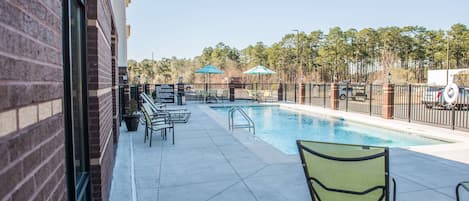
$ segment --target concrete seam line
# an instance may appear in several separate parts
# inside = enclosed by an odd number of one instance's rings
[[[132,197],[132,201],[137,201],[136,189],[135,174],[134,160],[133,145],[133,135],[129,135],[130,141],[130,152],[131,170],[130,168],[131,174],[131,187]]]

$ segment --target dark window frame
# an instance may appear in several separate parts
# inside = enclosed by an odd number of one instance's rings
[[[63,65],[64,87],[64,96],[63,100],[64,114],[65,151],[67,194],[68,201],[80,201],[90,199],[90,183],[89,174],[90,166],[89,162],[88,131],[88,127],[87,90],[87,69],[86,60],[87,52],[86,43],[87,39],[86,35],[87,31],[86,20],[86,4],[85,0],[62,0],[63,18],[62,26],[63,38]],[[71,19],[71,12],[75,11],[71,9],[78,9],[73,5],[77,5],[81,12],[79,14],[81,24],[80,25],[81,34],[79,39],[82,47],[80,51],[81,57],[81,65],[80,67],[82,78],[80,82],[82,89],[82,105],[83,103],[82,114],[82,136],[83,141],[82,145],[84,149],[80,159],[84,161],[84,174],[77,179],[76,176],[77,173],[75,167],[75,145],[73,131],[73,121],[72,88],[72,55],[73,53],[71,45],[72,40]]]

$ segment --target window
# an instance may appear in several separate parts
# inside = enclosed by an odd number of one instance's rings
[[[63,2],[64,15],[63,24],[64,84],[64,122],[66,146],[67,182],[68,200],[73,201],[80,201],[89,200],[89,174],[87,132],[87,126],[86,65],[86,57],[85,6],[83,0],[67,0]]]

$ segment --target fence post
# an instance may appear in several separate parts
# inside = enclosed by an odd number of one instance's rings
[[[455,105],[453,105],[452,110],[452,129],[455,130],[455,115],[456,117],[455,112]]]
[[[150,85],[148,84],[144,84],[144,92],[149,95],[151,96],[150,89]]]
[[[287,95],[287,91],[288,85],[286,84],[284,84],[283,90],[284,92],[283,97],[283,101],[287,101],[288,100]]]
[[[384,85],[383,86],[383,98],[382,113],[382,117],[385,119],[391,119],[393,118],[394,106],[394,85],[388,83]]]
[[[337,110],[339,105],[339,85],[336,83],[331,83],[331,88],[330,93],[331,95],[330,100],[331,98],[330,106],[332,110]]]
[[[372,115],[372,102],[373,98],[372,100],[373,96],[373,86],[370,82],[370,90],[369,105],[369,113],[371,117]]]
[[[412,103],[411,105],[412,99],[412,86],[410,83],[408,86],[408,95],[409,93],[408,98],[408,121],[410,124],[411,120],[411,107]]]
[[[326,83],[323,83],[323,107],[326,108]]]
[[[345,91],[346,95],[346,112],[348,112],[348,107],[349,93],[349,88],[350,86],[348,82],[346,85],[346,91],[345,89],[346,93]]]
[[[297,83],[294,83],[294,102],[296,105],[297,101]]]

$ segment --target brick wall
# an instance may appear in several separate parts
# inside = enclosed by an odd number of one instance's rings
[[[113,133],[116,127],[113,123],[114,116],[113,109],[116,105],[117,101],[112,97],[115,92],[114,87],[116,83],[115,72],[115,62],[113,62],[113,33],[112,15],[111,5],[109,0],[89,0],[87,3],[87,25],[88,30],[87,35],[87,43],[88,53],[87,57],[88,75],[88,88],[89,92],[88,103],[89,116],[88,123],[90,163],[90,168],[91,194],[92,200],[98,201],[103,200],[108,200],[114,161],[114,142]]]
[[[62,46],[62,9],[60,0],[0,0],[0,154],[0,200],[66,200],[64,140],[64,134],[62,108],[63,87]]]

